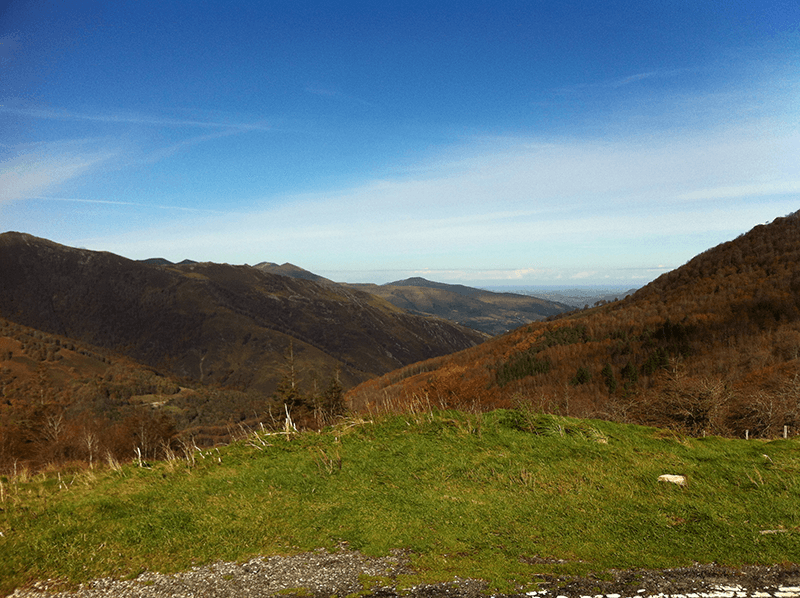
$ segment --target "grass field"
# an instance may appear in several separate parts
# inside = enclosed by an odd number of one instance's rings
[[[368,555],[386,555],[393,549],[405,549],[416,572],[406,583],[449,580],[455,576],[487,579],[490,589],[532,588],[538,573],[589,574],[616,568],[664,568],[700,562],[736,565],[798,562],[800,555],[800,441],[796,439],[771,442],[682,437],[667,431],[604,422],[562,418],[523,411],[498,411],[479,415],[456,412],[424,413],[349,421],[324,431],[285,435],[257,433],[224,448],[184,453],[169,461],[89,470],[84,467],[0,478],[0,595],[34,579],[57,578],[70,585],[101,576],[132,577],[144,570],[172,572],[219,560],[242,560],[257,554],[290,554],[322,547],[334,550],[343,543]],[[687,487],[656,481],[665,472],[687,476]]]

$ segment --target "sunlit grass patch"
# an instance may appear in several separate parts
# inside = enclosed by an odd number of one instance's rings
[[[493,588],[510,589],[532,583],[538,573],[596,573],[612,568],[683,566],[697,561],[736,565],[784,562],[800,554],[800,462],[797,440],[771,442],[686,438],[647,428],[513,411],[472,414],[450,411],[420,413],[345,424],[317,433],[251,436],[225,448],[201,451],[194,459],[153,462],[151,466],[72,472],[67,483],[62,472],[4,479],[0,508],[0,562],[5,563],[0,588],[6,591],[35,578],[62,578],[72,583],[103,576],[127,576],[143,570],[171,572],[218,560],[242,560],[255,555],[287,554],[345,545],[374,557],[403,549],[416,573],[402,582],[450,580],[455,576],[485,579]],[[687,476],[686,487],[656,481],[664,472]]]

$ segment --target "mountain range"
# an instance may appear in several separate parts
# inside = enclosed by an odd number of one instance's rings
[[[523,404],[542,411],[669,427],[693,434],[772,436],[800,427],[800,217],[796,213],[755,228],[736,239],[703,252],[683,266],[665,274],[624,299],[565,314],[550,321],[525,325],[473,348],[412,365],[363,383],[348,394],[349,401],[356,410],[407,409],[422,397],[432,405],[482,410]]]
[[[530,295],[510,292],[496,292],[458,285],[435,282],[416,277],[381,285],[373,284],[338,283],[290,263],[278,264],[270,262],[260,262],[253,267],[263,272],[311,281],[330,287],[343,287],[356,291],[363,291],[383,299],[408,313],[445,319],[490,335],[502,334],[525,323],[536,321],[574,309],[574,305]],[[161,265],[176,265],[163,259],[155,258],[144,262]],[[189,260],[185,260],[180,264],[194,264]]]
[[[654,425],[694,434],[774,436],[800,427],[800,217],[794,213],[709,250],[622,299],[568,312],[563,305],[416,278],[384,285],[341,285],[292,265],[263,262],[253,267],[156,259],[138,262],[108,253],[71,248],[21,233],[0,234],[0,466],[22,459],[39,464],[72,458],[92,459],[92,437],[111,454],[130,457],[130,446],[144,447],[154,456],[179,437],[208,445],[231,438],[239,428],[283,422],[285,402],[297,417],[306,408],[306,424],[325,422],[318,412],[321,398],[350,388],[343,402],[355,413],[438,407],[482,410],[520,405],[539,411]],[[529,321],[495,337],[446,320],[442,316],[499,328],[527,316]]]
[[[444,320],[411,315],[364,291],[269,272],[265,268],[187,261],[177,265],[164,261],[136,262],[110,253],[71,248],[21,233],[0,234],[0,316],[19,324],[121,353],[142,363],[185,379],[240,389],[271,393],[279,383],[281,362],[290,345],[301,367],[324,377],[336,369],[347,386],[407,364],[478,344],[486,339],[486,335]]]
[[[529,322],[538,321],[574,309],[569,305],[532,296],[504,292],[498,293],[465,286],[435,282],[417,277],[381,285],[369,284],[351,284],[346,286],[368,292],[412,313],[441,317],[492,335],[502,334]]]
[[[107,452],[130,458],[130,446],[158,447],[179,432],[204,445],[227,440],[242,426],[271,424],[284,415],[281,384],[289,378],[295,403],[290,406],[298,423],[321,422],[323,413],[309,411],[330,387],[335,393],[398,367],[479,344],[489,336],[439,318],[411,314],[365,292],[338,285],[292,266],[278,267],[278,274],[266,263],[255,267],[185,261],[177,264],[158,258],[137,262],[110,253],[71,248],[23,233],[0,234],[0,465],[21,459],[33,463],[87,456],[85,438],[100,438]]]

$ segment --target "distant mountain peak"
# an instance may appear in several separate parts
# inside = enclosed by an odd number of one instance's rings
[[[279,265],[271,262],[260,262],[253,267],[264,272],[301,279],[308,280],[327,285],[335,285],[335,283],[326,278],[306,270],[288,262]]]
[[[434,285],[445,284],[443,283],[436,283],[422,277],[411,277],[409,278],[389,283],[386,285],[403,286],[419,286]]]
[[[532,296],[513,293],[501,293],[460,285],[434,282],[421,277],[413,277],[382,285],[349,285],[379,296],[399,308],[447,319],[491,335],[501,334],[530,322],[538,321],[571,309],[568,305]]]
[[[407,397],[440,396],[444,407],[486,409],[527,402],[535,410],[579,417],[599,417],[632,423],[666,427],[699,437],[709,434],[774,438],[783,433],[786,422],[797,422],[797,374],[800,363],[800,223],[797,213],[757,226],[737,238],[704,251],[679,268],[666,273],[621,301],[598,302],[593,309],[575,310],[547,322],[518,327],[507,335],[492,339],[473,349],[438,359],[434,365],[364,383],[349,393],[351,404],[361,404],[375,396]]]
[[[123,353],[146,364],[203,382],[271,392],[280,373],[276,366],[289,339],[294,339],[297,351],[308,356],[309,368],[321,372],[342,368],[343,380],[353,383],[397,367],[478,344],[486,336],[456,324],[409,314],[367,294],[358,294],[290,264],[257,268],[188,260],[172,265],[161,257],[148,260],[165,266],[131,260],[111,253],[74,249],[18,232],[0,236],[0,318]]]

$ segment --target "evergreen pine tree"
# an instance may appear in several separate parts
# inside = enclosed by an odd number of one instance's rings
[[[340,381],[340,371],[338,367],[332,376],[328,386],[323,395],[323,409],[326,418],[331,419],[343,415],[346,411],[344,399],[344,390]]]
[[[610,394],[613,394],[616,390],[617,386],[617,382],[610,364],[606,364],[601,371],[601,375],[603,378],[608,389]]]

